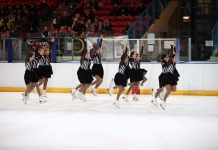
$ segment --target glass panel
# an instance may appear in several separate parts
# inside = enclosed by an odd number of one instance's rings
[[[0,61],[7,61],[7,50],[6,43],[6,39],[0,39]]]

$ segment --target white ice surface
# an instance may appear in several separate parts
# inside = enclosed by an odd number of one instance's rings
[[[0,150],[64,150],[68,149],[73,150],[218,150],[218,97],[188,96],[170,96],[167,105],[167,110],[163,111],[160,107],[153,106],[150,102],[151,96],[145,95],[140,95],[140,101],[135,102],[131,101],[128,103],[120,101],[121,109],[119,110],[113,107],[112,103],[116,95],[111,96],[105,95],[101,95],[95,96],[88,94],[86,103],[78,100],[72,102],[70,94],[56,93],[48,93],[48,104],[39,104],[37,95],[31,94],[28,105],[24,105],[21,99],[21,93],[0,93]]]

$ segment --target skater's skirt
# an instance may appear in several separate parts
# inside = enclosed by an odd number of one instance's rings
[[[24,80],[26,85],[27,85],[32,82],[33,83],[34,83],[38,82],[38,77],[36,73],[34,72],[36,71],[32,71],[26,70],[24,76]]]
[[[127,85],[127,79],[125,75],[120,73],[118,73],[115,75],[114,82],[115,80],[115,85],[122,86],[126,87]]]
[[[136,82],[141,81],[141,75],[142,77],[140,70],[138,69],[131,69],[130,74],[131,72],[130,79],[131,84],[132,82]]]
[[[130,77],[131,75],[131,70],[129,66],[128,65],[125,69],[124,73],[126,77],[127,81]]]
[[[143,80],[143,79],[147,72],[147,70],[143,69],[139,69],[140,77],[140,81]]]
[[[177,85],[178,78],[172,74],[170,73],[161,73],[161,75],[159,77],[159,84],[160,88],[164,87],[165,85],[169,85],[173,86]]]
[[[41,71],[41,75],[46,78],[51,78],[51,76],[53,73],[52,66],[50,65],[46,65],[48,66],[39,66],[38,69],[40,73]]]
[[[177,69],[174,69],[173,75],[174,75],[176,80],[178,81],[180,76],[180,75]]]
[[[92,73],[91,69],[86,70],[81,68],[79,68],[77,72],[78,78],[80,82],[80,83],[85,84],[91,84],[91,83],[93,80]]]
[[[159,86],[160,88],[164,87],[163,82],[164,73],[161,73],[158,78],[159,80]]]
[[[92,67],[92,74],[93,76],[97,75],[101,77],[102,79],[104,75],[104,72],[102,64],[94,64]]]
[[[37,74],[38,80],[43,79],[43,71],[39,68],[35,68],[33,69],[36,74]]]

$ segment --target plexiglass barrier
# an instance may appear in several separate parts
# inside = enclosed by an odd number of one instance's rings
[[[170,38],[166,39],[162,38],[156,39],[130,39],[126,36],[121,36],[117,37],[108,37],[103,38],[101,50],[102,56],[102,61],[119,61],[122,54],[126,47],[131,50],[137,51],[140,53],[143,46],[142,61],[147,62],[151,62],[160,61],[161,54],[166,53],[171,47],[171,45],[175,45],[176,49],[177,58],[179,62],[184,62],[191,61],[191,38]],[[28,52],[31,48],[31,43],[39,44],[48,46],[51,50],[52,62],[62,62],[79,61],[82,51],[87,49],[87,45],[86,42],[89,41],[93,44],[95,43],[99,44],[99,37],[80,37],[76,38],[68,37],[58,38],[53,39],[47,38],[48,39],[37,38],[33,38],[24,40],[16,38],[2,39],[0,41],[0,61],[13,62],[23,62]]]

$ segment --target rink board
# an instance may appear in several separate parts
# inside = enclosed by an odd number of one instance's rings
[[[218,64],[189,64],[183,63],[185,64],[177,64],[177,69],[181,75],[177,87],[178,91],[173,94],[180,95],[218,95],[218,86],[217,82],[218,76]],[[54,74],[53,75],[48,84],[48,92],[70,92],[72,88],[76,87],[79,83],[77,75],[77,71],[79,67],[79,62],[73,62],[71,63],[58,63],[52,64]],[[25,87],[24,80],[24,76],[25,68],[24,63],[0,63],[0,71],[1,69],[0,78],[0,91],[9,92],[23,91]],[[161,72],[161,65],[158,63],[142,63],[140,68],[145,68],[148,72],[146,76],[148,80],[143,87],[140,87],[140,94],[150,94],[152,88],[158,88],[159,84],[158,83],[158,77]],[[116,73],[118,69],[118,63],[112,63],[106,62],[103,63],[104,71],[104,79],[102,84],[97,91],[99,93],[106,93],[109,86],[110,82]]]

